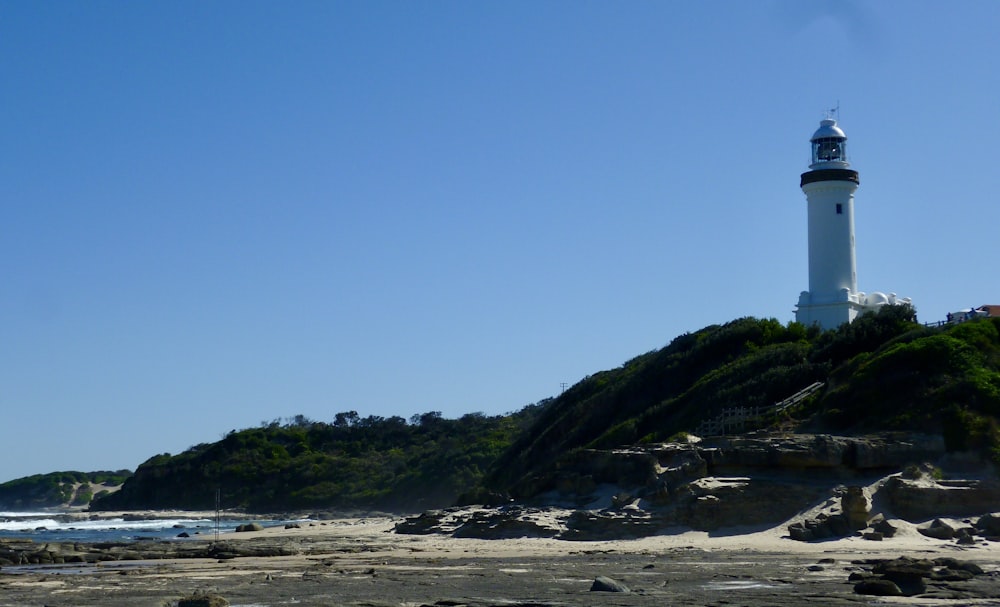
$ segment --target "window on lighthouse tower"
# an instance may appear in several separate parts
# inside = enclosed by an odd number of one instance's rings
[[[813,141],[813,162],[846,161],[845,146],[845,141],[839,138],[830,137],[817,139]]]

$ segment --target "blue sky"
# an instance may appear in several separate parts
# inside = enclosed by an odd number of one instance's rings
[[[133,468],[152,455],[218,439],[228,431],[298,414],[322,421],[345,409],[369,415],[504,413],[559,393],[560,387],[664,345],[679,334],[746,315],[790,321],[799,292],[807,288],[806,208],[797,180],[809,162],[809,138],[827,109],[838,105],[853,167],[860,172],[856,224],[859,287],[912,297],[921,320],[941,320],[950,309],[1000,302],[995,257],[1000,211],[995,199],[1000,4],[993,2],[402,2],[7,2],[0,4],[0,278],[1,481],[48,471]]]

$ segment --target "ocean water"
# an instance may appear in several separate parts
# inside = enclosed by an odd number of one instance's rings
[[[175,518],[163,518],[136,520],[121,518],[81,519],[79,513],[49,512],[0,512],[0,539],[28,539],[38,542],[123,542],[143,540],[162,540],[173,539],[184,541],[177,536],[185,531],[192,539],[214,539],[216,531],[216,522],[214,518],[185,517],[181,513]],[[272,520],[221,518],[218,524],[218,531],[220,535],[234,532],[237,526],[245,523],[256,522],[265,527],[283,525],[292,521],[282,520]]]

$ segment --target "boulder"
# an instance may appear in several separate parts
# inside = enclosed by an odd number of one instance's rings
[[[179,599],[177,606],[180,607],[229,607],[230,604],[228,600],[216,594],[198,594]]]
[[[863,529],[865,525],[858,527],[856,522],[853,526],[849,520],[845,513],[828,517],[826,523],[833,537],[845,537],[851,534],[851,532],[859,529]]]
[[[956,528],[945,522],[940,519],[935,519],[927,528],[918,528],[918,532],[927,537],[945,540],[954,539],[956,532]]]
[[[964,516],[973,516],[986,512],[991,512],[1000,501],[1000,482],[994,480],[934,481],[924,476],[917,479],[906,479],[899,475],[889,479],[883,487],[888,499],[891,510],[901,517],[912,522],[926,519],[935,516],[949,515],[957,517]]]
[[[859,530],[868,527],[868,519],[871,509],[871,500],[865,488],[858,486],[850,486],[841,497],[841,506],[844,518],[848,526],[852,530]]]
[[[949,557],[939,557],[933,560],[933,565],[955,570],[966,571],[975,575],[980,575],[984,574],[984,570],[976,563],[967,561],[962,561]]]
[[[788,529],[791,539],[802,541],[811,541],[850,535],[852,530],[848,523],[847,518],[842,514],[828,515],[821,512],[817,517],[789,525]]]
[[[974,525],[979,534],[987,536],[1000,536],[1000,514],[996,513],[989,513],[979,517],[979,518]]]
[[[238,525],[235,529],[236,532],[251,532],[262,531],[264,528],[260,523],[254,522],[253,523],[249,523]]]
[[[807,528],[803,522],[797,522],[788,526],[789,537],[794,540],[807,542],[812,541],[816,538],[811,529]]]
[[[909,557],[898,557],[900,558],[889,560],[880,560],[876,562],[872,570],[874,574],[881,575],[893,571],[904,571],[908,572],[915,571],[928,574],[936,566],[936,562],[926,559],[917,559]]]
[[[602,576],[595,577],[595,579],[589,591],[599,591],[610,592],[629,593],[630,589],[624,584],[608,577]]]
[[[874,531],[880,533],[883,537],[888,538],[894,537],[897,531],[897,527],[887,520],[883,518],[879,521],[875,522],[872,526]]]
[[[443,531],[442,526],[448,514],[441,510],[429,510],[415,517],[410,517],[396,524],[394,529],[395,533],[404,534],[426,535]]]
[[[612,540],[616,539],[646,537],[653,535],[673,523],[671,519],[651,516],[647,511],[625,509],[623,510],[608,510],[596,512],[581,510],[575,511],[565,520],[567,530],[560,535],[560,539],[579,541]]]
[[[997,593],[994,581],[982,578],[976,579],[983,571],[978,565],[948,557],[943,557],[932,560],[902,557],[892,560],[863,561],[873,565],[871,572],[852,572],[848,580],[856,583],[855,592],[861,594],[920,596],[928,598],[958,599],[965,598],[995,598]],[[933,582],[929,588],[927,581]]]
[[[456,529],[453,535],[458,538],[493,539],[505,539],[527,537],[554,537],[560,533],[559,529],[539,519],[538,515],[539,511],[521,508],[505,508],[496,510],[475,512],[471,517]]]
[[[854,592],[858,594],[878,596],[902,596],[903,592],[896,584],[889,580],[876,578],[858,582],[854,587]]]
[[[893,582],[905,596],[911,596],[922,593],[926,591],[926,584],[924,580],[924,576],[929,576],[930,572],[920,568],[901,564],[885,569],[881,574],[883,579]]]
[[[873,573],[886,580],[893,582],[905,596],[912,596],[926,591],[926,583],[923,578],[929,578],[935,566],[932,561],[924,559],[916,559],[905,557],[901,557],[897,559],[878,562],[873,568]]]
[[[942,568],[938,570],[932,571],[930,579],[934,581],[966,581],[970,580],[975,576],[971,572],[959,569]]]

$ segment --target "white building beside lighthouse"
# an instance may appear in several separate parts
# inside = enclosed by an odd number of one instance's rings
[[[859,185],[858,172],[850,168],[846,149],[847,137],[833,118],[821,120],[820,126],[811,139],[812,153],[810,170],[802,174],[800,185],[807,198],[809,290],[801,292],[796,312],[796,320],[808,326],[816,324],[825,330],[835,328],[854,319],[862,313],[876,310],[883,305],[910,304],[910,298],[897,298],[895,294],[876,292],[867,295],[857,289],[854,222],[854,195]]]

